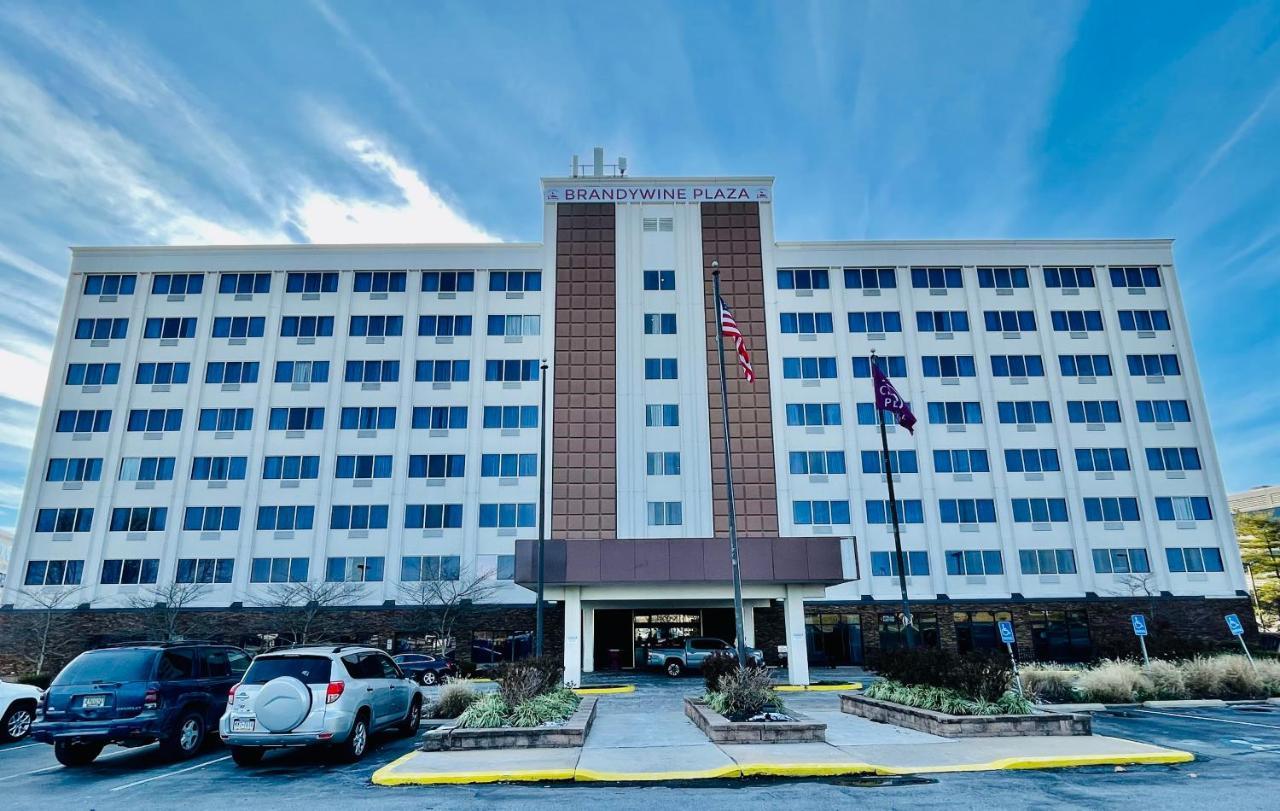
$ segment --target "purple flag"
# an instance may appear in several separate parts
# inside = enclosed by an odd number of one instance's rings
[[[917,421],[909,407],[888,378],[873,361],[871,365],[876,400],[875,404],[877,408],[893,413],[896,417],[898,424],[907,429],[909,433],[913,434],[913,427]]]

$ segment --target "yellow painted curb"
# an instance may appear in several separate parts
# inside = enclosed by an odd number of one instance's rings
[[[417,755],[416,750],[375,771],[371,779],[375,785],[385,786],[457,784],[468,784],[502,782],[525,782],[562,781],[574,779],[574,768],[559,769],[492,771],[426,772],[392,772],[395,766]]]
[[[780,685],[774,688],[776,692],[833,692],[849,690],[861,690],[863,686],[861,682],[852,682],[852,683],[829,685]]]
[[[578,768],[573,779],[578,782],[643,782],[712,779],[727,777],[738,777],[743,774],[737,764],[729,764],[715,769],[632,773],[624,772],[602,772],[594,770]]]
[[[1009,757],[982,763],[962,764],[928,767],[874,767],[882,774],[904,775],[908,774],[1041,769],[1112,765],[1164,765],[1195,761],[1193,753],[1177,750],[1167,752],[1101,755]]]
[[[621,686],[605,687],[577,688],[573,688],[573,692],[578,695],[602,695],[631,693],[635,692],[635,685],[619,685]]]

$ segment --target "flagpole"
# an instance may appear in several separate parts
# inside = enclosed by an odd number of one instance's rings
[[[903,614],[902,631],[906,647],[913,647],[912,618],[906,580],[906,561],[901,542],[899,517],[894,488],[892,463],[887,440],[887,432],[879,392],[875,391],[874,374],[876,355],[873,348],[870,358],[872,369],[874,404],[882,440],[883,464],[888,488],[889,504],[893,533]]]
[[[723,339],[723,304],[720,293],[720,273],[718,260],[712,260],[713,291],[715,303],[715,329],[718,351],[726,480],[728,503],[728,521],[733,585],[737,658],[740,668],[746,668],[746,653],[744,629],[744,616],[736,525],[736,515],[734,498],[728,402]]]

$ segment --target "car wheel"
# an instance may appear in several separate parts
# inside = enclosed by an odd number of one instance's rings
[[[246,767],[258,765],[262,760],[265,753],[263,749],[240,746],[231,746],[230,751],[232,759],[237,765]]]
[[[669,677],[675,678],[681,676],[684,668],[681,663],[673,660],[668,662],[666,666],[666,672]]]
[[[196,755],[205,741],[205,724],[202,714],[198,712],[189,712],[181,717],[173,732],[162,744],[162,750],[168,755],[177,759],[187,759]]]
[[[412,701],[407,714],[399,729],[405,736],[411,736],[417,733],[421,723],[422,707],[422,700],[416,696]]]
[[[29,734],[34,718],[34,707],[24,702],[15,702],[0,721],[0,742],[21,740]]]
[[[349,763],[359,761],[364,755],[367,749],[369,741],[369,727],[367,716],[363,713],[356,718],[346,739],[339,747],[338,753],[341,760]]]
[[[429,686],[433,686],[439,683],[439,679],[437,673],[431,670],[426,670],[421,673],[420,680],[423,685]]]
[[[88,765],[100,754],[103,748],[103,744],[76,743],[59,741],[55,743],[55,758],[63,765],[69,767],[79,767]]]

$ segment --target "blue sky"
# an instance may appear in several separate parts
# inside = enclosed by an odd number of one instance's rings
[[[537,240],[541,232],[537,177],[565,172],[570,154],[600,144],[631,159],[633,175],[775,174],[779,239],[1050,237],[1172,237],[1229,491],[1280,480],[1280,335],[1280,4],[1010,2],[577,4],[336,2],[8,2],[0,7],[0,292],[11,306],[0,311],[0,528],[14,525],[72,244]]]

